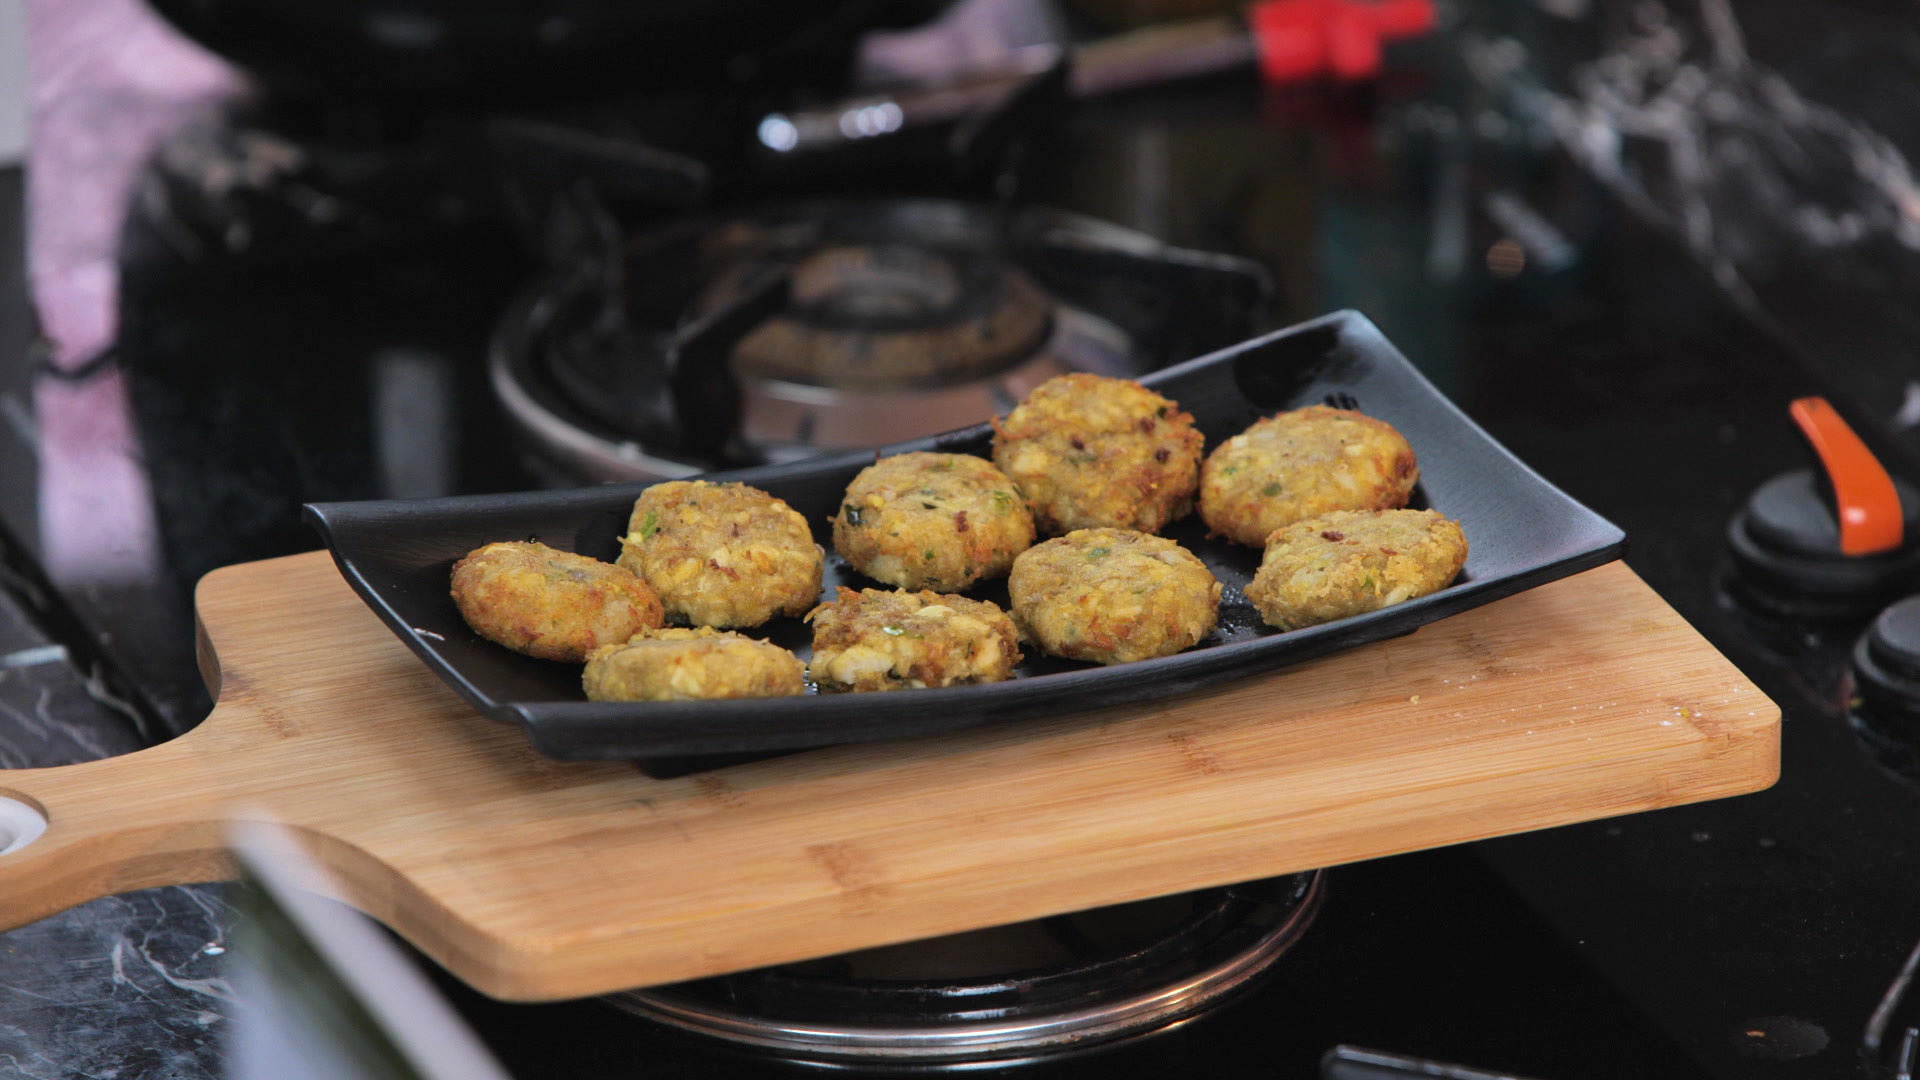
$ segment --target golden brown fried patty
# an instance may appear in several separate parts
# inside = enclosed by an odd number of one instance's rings
[[[1129,529],[1079,530],[1035,546],[1018,558],[1008,581],[1014,619],[1024,636],[1052,655],[1112,664],[1174,654],[1197,643],[1214,629],[1222,587],[1203,563],[1176,542]]]
[[[1361,614],[1439,590],[1451,582],[1464,564],[1469,545],[1459,525],[1435,511],[1398,509],[1335,512],[1283,527],[1269,537],[1260,569],[1245,593],[1269,624],[1287,630]]]
[[[1388,423],[1350,410],[1313,406],[1267,417],[1219,445],[1207,459],[1201,473],[1199,511],[1211,531],[1250,546],[1262,546],[1273,529],[1336,510],[1388,509],[1404,506],[1419,477],[1414,452],[1404,437]]]
[[[860,572],[879,581],[906,588],[964,589],[979,580],[1006,576],[1016,555],[1030,547],[1035,536],[1032,518],[1011,481],[989,461],[968,455],[915,452],[884,458],[860,472],[849,486],[833,525],[834,549]]]
[[[534,542],[503,542],[482,546],[453,564],[450,595],[469,626],[482,637],[524,654],[556,661],[582,662],[594,648],[628,639],[635,633],[662,624],[662,604],[648,585],[626,569]]]
[[[819,593],[824,558],[803,517],[778,498],[749,485],[675,481],[651,486],[636,500],[618,564],[641,576],[659,595],[668,616],[714,627],[760,626],[775,614],[801,615],[815,604]]]
[[[841,587],[835,600],[821,605],[807,616],[814,626],[811,672],[821,691],[873,691],[944,686],[1008,679],[1020,658],[1015,627],[1007,615],[992,603],[928,591],[853,590]]]
[[[705,628],[669,628],[635,636],[630,642],[596,649],[589,658],[581,680],[587,697],[594,701],[650,701],[765,697],[799,695],[805,692],[804,665],[795,655],[775,645],[732,632],[718,632]]]
[[[1192,509],[1204,439],[1177,404],[1131,381],[1078,373],[1059,376],[1040,385],[1005,418],[995,421],[993,462],[1020,487],[1042,534],[1057,534],[1080,528],[1115,527],[1155,532]]]

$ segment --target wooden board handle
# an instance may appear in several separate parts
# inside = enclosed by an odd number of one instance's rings
[[[191,745],[213,716],[198,729],[168,743],[116,757],[67,766],[0,771],[0,794],[35,809],[47,823],[43,834],[0,858],[0,930],[10,929],[86,901],[134,889],[217,880],[233,876],[221,833],[231,795],[220,776],[210,771]]]

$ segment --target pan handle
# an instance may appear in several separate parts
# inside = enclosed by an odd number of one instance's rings
[[[10,929],[102,896],[149,887],[220,880],[234,875],[223,839],[224,818],[232,797],[221,774],[208,767],[205,753],[195,753],[196,736],[212,718],[198,728],[168,743],[112,758],[49,768],[0,770],[0,891],[0,930]]]

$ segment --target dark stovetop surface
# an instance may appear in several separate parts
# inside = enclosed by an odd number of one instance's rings
[[[1666,9],[1543,2],[1468,13],[1435,38],[1395,53],[1397,74],[1373,102],[1322,93],[1266,97],[1235,81],[1103,105],[1078,114],[1033,165],[1028,195],[1194,245],[1259,257],[1282,281],[1281,323],[1350,305],[1368,314],[1454,400],[1516,454],[1629,532],[1629,563],[1786,710],[1783,779],[1763,794],[1336,869],[1320,921],[1259,992],[1211,1018],[1137,1047],[1028,1075],[1305,1075],[1326,1048],[1344,1041],[1542,1077],[1871,1075],[1856,1051],[1866,1019],[1920,933],[1920,793],[1876,764],[1848,724],[1845,650],[1860,627],[1772,623],[1722,599],[1722,528],[1748,490],[1804,458],[1784,413],[1791,396],[1828,393],[1896,469],[1920,478],[1920,390],[1913,389],[1920,194],[1899,151],[1920,149],[1913,113],[1884,104],[1912,92],[1913,37],[1890,7],[1852,3],[1809,32],[1781,6],[1740,11],[1748,37],[1735,41],[1719,4]],[[61,640],[135,700],[133,719],[85,694],[71,664],[4,669],[1,693],[28,671],[52,683],[0,709],[0,765],[44,764],[112,753],[189,725],[206,707],[191,664],[190,582],[217,565],[315,547],[295,512],[302,501],[533,487],[487,395],[478,360],[491,320],[529,267],[504,233],[448,226],[430,247],[382,247],[311,262],[251,256],[185,260],[137,220],[124,237],[118,356],[155,523],[137,573],[63,584],[63,603],[39,610],[16,589],[8,657]],[[211,1076],[229,1011],[224,888],[160,889],[102,901],[0,936],[0,1059],[25,1075]],[[696,1052],[595,1003],[505,1007],[447,987],[518,1075],[761,1076],[763,1067]],[[32,385],[9,349],[0,413],[34,401],[38,428],[9,421],[0,449],[8,566],[38,566],[41,537],[69,536],[86,509],[16,497],[74,453],[59,409],[89,383]]]

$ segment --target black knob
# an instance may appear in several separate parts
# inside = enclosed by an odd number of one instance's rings
[[[1874,621],[1855,646],[1853,660],[1856,683],[1863,705],[1886,720],[1904,714],[1920,722],[1920,596],[1910,596],[1886,608]],[[1920,736],[1920,727],[1913,733]]]
[[[1920,586],[1920,507],[1920,492],[1897,478],[1895,482],[1908,540],[1891,551],[1868,555],[1844,555],[1834,503],[1812,469],[1801,469],[1778,475],[1759,486],[1729,525],[1728,543],[1741,576],[1763,602],[1797,615],[1834,618],[1864,615],[1885,603],[1887,599]]]

